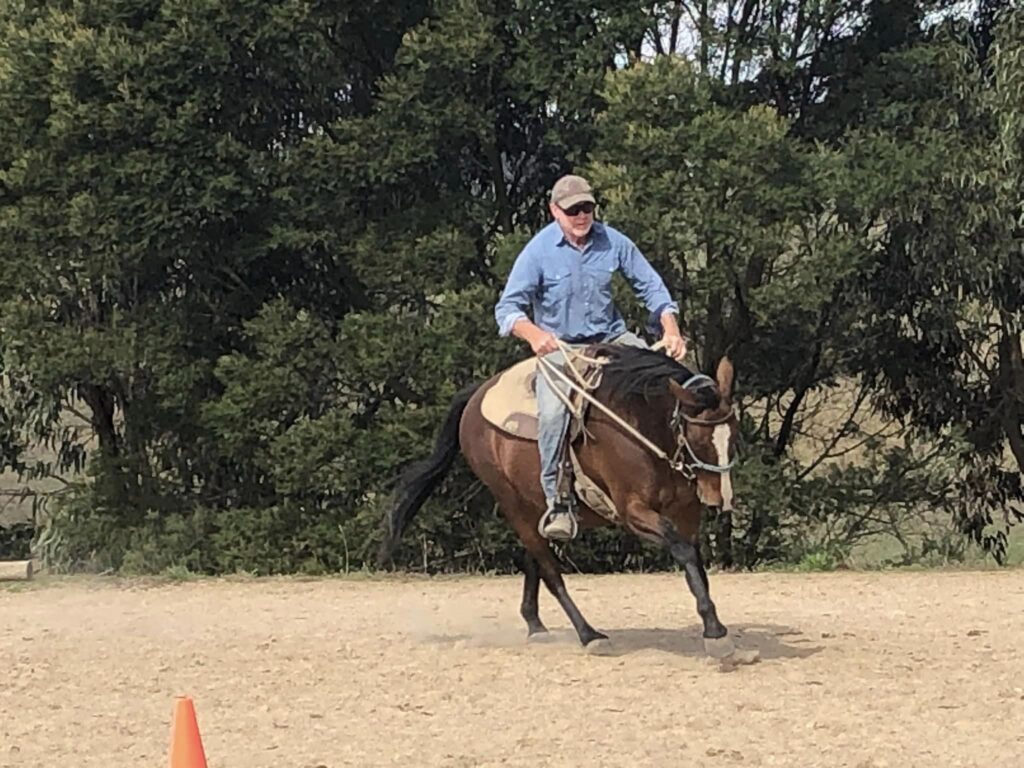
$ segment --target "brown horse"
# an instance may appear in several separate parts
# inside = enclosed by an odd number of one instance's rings
[[[581,468],[613,500],[623,526],[645,540],[667,548],[683,570],[702,620],[706,651],[715,658],[728,655],[734,650],[726,628],[719,620],[712,600],[698,542],[703,505],[731,508],[732,492],[729,474],[738,428],[731,402],[733,367],[726,358],[718,366],[716,380],[696,375],[660,352],[602,344],[588,349],[586,355],[610,357],[594,396],[664,453],[660,457],[601,410],[590,406],[586,418],[588,437],[576,446]],[[380,552],[383,563],[390,557],[409,521],[450,468],[460,447],[472,471],[487,485],[526,549],[523,566],[525,579],[521,610],[530,636],[547,631],[538,614],[538,581],[542,580],[571,620],[581,643],[590,650],[605,645],[607,637],[590,626],[567,592],[555,554],[538,531],[538,522],[546,506],[539,479],[540,462],[536,443],[507,434],[485,421],[480,408],[483,395],[497,379],[463,389],[455,397],[431,457],[410,467],[396,485],[394,506],[387,513],[388,534]],[[581,528],[609,525],[608,521],[582,505],[579,509]],[[702,387],[682,386],[701,379]]]

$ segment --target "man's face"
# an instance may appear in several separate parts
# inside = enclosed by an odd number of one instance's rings
[[[557,220],[564,233],[578,239],[583,239],[589,234],[594,220],[594,204],[589,202],[582,202],[565,209],[554,203],[549,206],[553,217]]]

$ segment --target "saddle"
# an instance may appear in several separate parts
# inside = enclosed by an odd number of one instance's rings
[[[489,423],[508,434],[530,441],[537,441],[539,421],[536,394],[536,381],[539,374],[536,357],[530,357],[505,370],[484,396],[481,403],[481,413]],[[579,417],[571,417],[568,432],[560,452],[568,454],[569,466],[562,462],[564,475],[582,503],[598,514],[612,522],[619,521],[619,514],[610,498],[582,469],[574,445],[576,439],[584,430],[583,420],[589,405],[574,390],[569,396]],[[595,387],[599,380],[601,363],[587,363],[582,370],[578,364],[576,369]]]

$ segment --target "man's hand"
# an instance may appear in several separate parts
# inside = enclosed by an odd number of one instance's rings
[[[513,325],[512,333],[529,344],[535,355],[543,356],[558,350],[558,338],[552,333],[541,329],[526,318],[522,318]]]
[[[685,340],[682,336],[674,311],[667,311],[662,313],[661,318],[661,323],[663,330],[661,342],[666,353],[678,361],[682,360],[686,353],[686,344]]]
[[[685,356],[687,350],[685,338],[678,334],[666,334],[662,336],[663,347],[665,352],[676,360],[681,361]]]
[[[553,333],[542,331],[537,335],[529,340],[530,345],[535,355],[539,356],[543,356],[558,350],[557,338]]]

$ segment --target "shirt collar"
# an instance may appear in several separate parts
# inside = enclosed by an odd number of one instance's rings
[[[599,222],[595,221],[592,226],[586,245],[591,247],[603,244],[607,241],[607,235],[603,224]],[[564,245],[572,247],[557,221],[553,221],[550,225],[553,229],[553,236],[555,245],[560,247]]]

